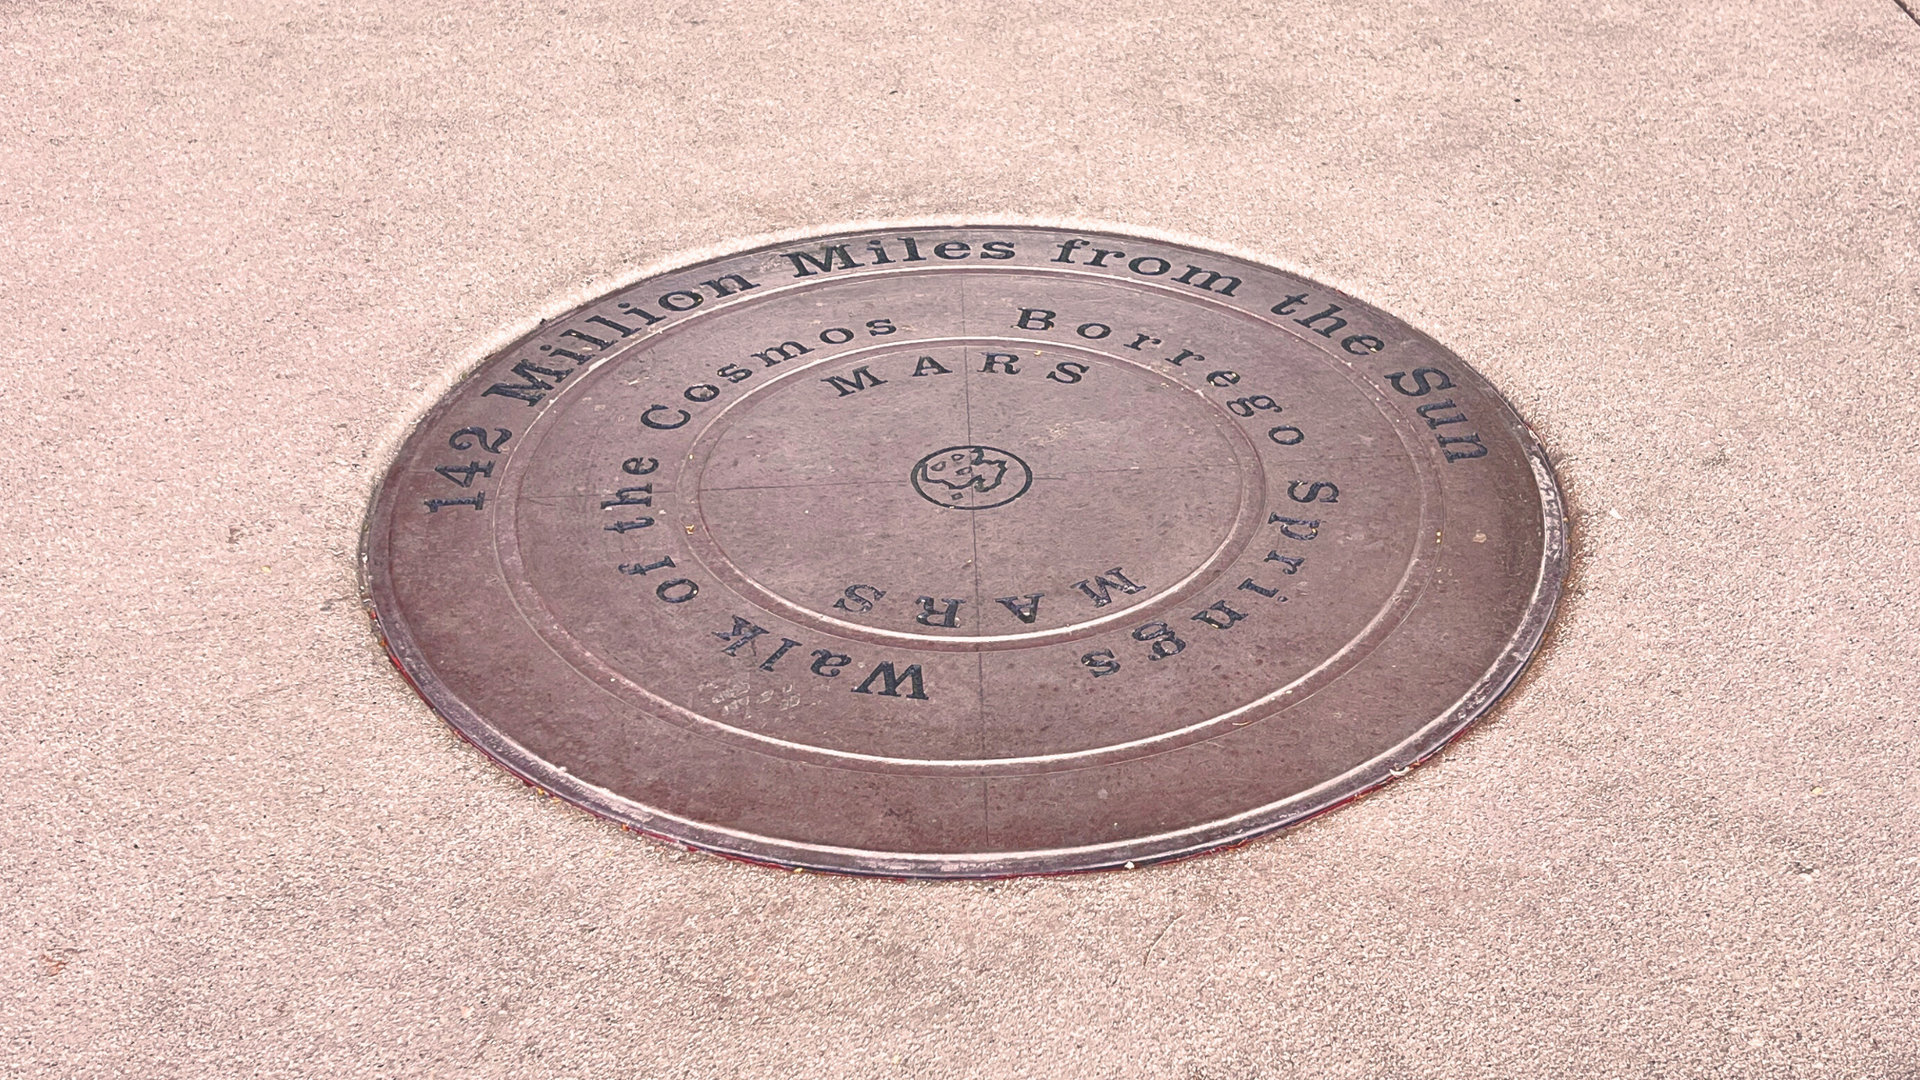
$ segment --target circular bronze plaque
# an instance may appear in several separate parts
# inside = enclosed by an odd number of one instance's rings
[[[434,708],[484,751],[526,781],[637,829],[718,852],[787,865],[890,875],[965,876],[1089,869],[1174,857],[1244,840],[1347,800],[1433,754],[1508,687],[1538,643],[1557,597],[1566,555],[1561,500],[1543,450],[1502,398],[1459,358],[1398,320],[1328,287],[1255,262],[1153,239],[1053,227],[904,228],[819,237],[733,255],[640,281],[554,320],[485,363],[423,418],[387,474],[369,519],[364,565],[370,602],[393,657]]]

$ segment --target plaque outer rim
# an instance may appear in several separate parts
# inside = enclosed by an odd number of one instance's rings
[[[382,498],[412,436],[451,406],[451,394],[493,359],[538,334],[550,321],[650,278],[799,241],[816,241],[882,230],[921,228],[992,228],[1069,229],[1095,235],[1156,240],[1224,255],[1316,283],[1331,293],[1389,317],[1438,354],[1459,357],[1419,327],[1337,284],[1338,279],[1258,253],[1178,232],[1087,219],[972,215],[846,221],[755,235],[732,243],[693,248],[565,294],[535,316],[488,338],[460,364],[430,382],[377,443],[386,460],[368,494],[358,545],[357,584],[372,630],[400,677],[457,735],[528,786],[628,829],[675,846],[786,869],[893,878],[967,879],[1097,871],[1163,863],[1233,847],[1305,822],[1399,778],[1447,747],[1513,689],[1537,653],[1558,609],[1571,559],[1565,495],[1546,450],[1531,426],[1496,385],[1460,356],[1480,392],[1492,399],[1531,467],[1542,514],[1542,549],[1532,597],[1499,656],[1451,706],[1384,753],[1288,798],[1191,828],[1080,847],[964,855],[903,854],[788,841],[728,830],[652,809],[571,775],[566,769],[532,754],[469,707],[438,677],[402,622],[381,617],[381,605],[395,602],[383,580],[392,504]]]

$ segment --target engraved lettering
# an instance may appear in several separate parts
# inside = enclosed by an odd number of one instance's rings
[[[1199,621],[1221,630],[1229,629],[1239,621],[1245,620],[1248,616],[1231,609],[1225,601],[1219,601],[1191,616],[1192,621]]]
[[[885,381],[873,375],[867,365],[862,365],[851,371],[851,378],[839,376],[831,376],[820,381],[837,389],[839,397],[848,396],[862,389],[883,385]]]
[[[853,584],[845,589],[842,597],[834,602],[833,607],[840,610],[861,614],[871,612],[875,603],[885,596],[886,592],[873,585]],[[871,596],[862,596],[863,592]]]
[[[1022,598],[1017,596],[997,598],[996,602],[1003,605],[1017,618],[1024,623],[1030,624],[1036,621],[1040,600],[1044,597],[1043,593],[1026,594],[1024,605],[1020,602]]]
[[[670,430],[685,426],[691,419],[691,414],[684,410],[670,410],[667,406],[655,404],[642,414],[641,421],[643,425],[660,430]],[[658,412],[670,412],[678,412],[680,419],[675,423],[663,423],[653,419],[653,413]]]
[[[1226,403],[1227,410],[1242,417],[1251,417],[1255,411],[1283,411],[1282,406],[1269,396],[1262,394],[1240,398]]]
[[[1236,372],[1229,370],[1222,370],[1209,373],[1206,378],[1208,383],[1216,387],[1225,387],[1239,383],[1240,375]]]
[[[1439,411],[1459,408],[1450,398],[1440,402],[1426,404],[1416,407],[1416,412],[1427,424],[1431,431],[1443,425],[1467,422],[1469,418],[1462,412],[1457,412],[1452,415],[1436,417],[1431,414]]]
[[[798,641],[783,637],[779,648],[769,655],[763,663],[759,665],[760,669],[766,671],[773,671],[775,663],[780,659],[791,649],[800,645]]]
[[[1276,551],[1272,551],[1264,558],[1262,562],[1278,562],[1282,564],[1281,573],[1289,575],[1296,574],[1304,563],[1304,557],[1282,555]]]
[[[602,509],[623,506],[652,506],[651,484],[618,489],[611,500],[602,501],[600,505]],[[635,498],[634,493],[644,493]]]
[[[770,367],[799,355],[805,354],[813,350],[796,341],[788,340],[781,344],[761,351],[750,354],[753,358],[761,360],[765,366]]]
[[[1150,661],[1164,659],[1183,651],[1186,645],[1165,622],[1153,621],[1133,630],[1131,636],[1137,641],[1150,643]]]
[[[664,317],[653,314],[638,306],[623,302],[616,305],[618,309],[629,315],[641,317],[649,325],[664,321]]]
[[[1281,524],[1281,534],[1295,540],[1310,541],[1317,537],[1321,522],[1317,520],[1294,519],[1275,513],[1270,515],[1269,524]]]
[[[1056,313],[1050,310],[1031,308],[1023,308],[1018,319],[1015,324],[1015,328],[1029,330],[1049,330],[1053,328]]]
[[[915,621],[924,625],[951,628],[956,626],[958,612],[964,600],[944,598],[937,601],[932,596],[921,596],[915,601],[921,606],[921,612],[915,616]],[[936,604],[944,605],[944,609],[936,614]]]
[[[735,614],[731,631],[713,632],[713,636],[727,643],[722,650],[727,656],[737,656],[738,650],[743,646],[749,645],[753,640],[768,633],[766,629],[757,625]],[[757,656],[757,646],[754,650]]]
[[[455,506],[469,506],[479,511],[484,508],[485,492],[479,492],[471,496],[454,499],[433,499],[423,500],[430,513],[436,513],[444,507]]]
[[[463,466],[436,466],[433,471],[462,488],[470,487],[476,474],[490,478],[494,462],[471,461]]]
[[[756,283],[752,283],[739,274],[727,274],[717,279],[704,281],[698,283],[713,290],[717,297],[723,298],[730,295],[736,291],[743,291],[758,287]],[[737,287],[729,287],[728,282],[735,283]]]
[[[1232,296],[1234,292],[1242,283],[1240,277],[1225,275],[1189,264],[1186,272],[1173,280],[1177,282],[1192,285],[1205,291],[1215,291],[1227,296]],[[1202,274],[1206,275],[1203,280],[1193,281],[1194,276]],[[1215,290],[1214,285],[1219,282],[1228,283]]]
[[[870,694],[875,693],[870,688],[877,679],[883,683],[878,695],[900,697],[899,688],[903,683],[910,683],[909,691],[905,696],[911,699],[928,700],[924,687],[921,665],[917,664],[910,665],[902,672],[896,674],[894,662],[888,661],[879,663],[859,685],[853,688],[853,693]]]
[[[1124,594],[1133,594],[1144,590],[1144,586],[1135,583],[1127,578],[1120,567],[1115,567],[1101,575],[1075,583],[1073,587],[1083,592],[1093,603],[1095,607],[1104,607],[1111,603],[1110,589],[1119,588]]]
[[[1331,338],[1332,334],[1346,326],[1346,320],[1335,317],[1335,313],[1344,309],[1339,305],[1329,304],[1325,310],[1309,317],[1295,320],[1296,324],[1303,326],[1325,337]],[[1329,324],[1325,326],[1314,325],[1323,321]]]
[[[657,459],[649,457],[633,457],[625,460],[622,464],[622,471],[630,475],[639,476],[651,474],[659,468],[660,463]]]
[[[1081,664],[1090,669],[1095,679],[1118,671],[1121,665],[1110,648],[1085,653],[1080,659]]]
[[[1018,375],[1017,363],[1020,359],[1016,354],[1006,353],[987,353],[981,373],[992,373],[996,371],[996,367],[1007,375]]]
[[[1237,588],[1244,591],[1251,591],[1269,598],[1278,597],[1279,589],[1262,587],[1250,578],[1246,578]],[[1280,597],[1279,599],[1284,602],[1286,598]]]
[[[572,372],[541,367],[529,361],[520,361],[512,369],[512,374],[520,378],[522,383],[496,383],[483,392],[483,396],[491,395],[515,398],[523,401],[530,406],[537,405],[558,384]]]
[[[1384,376],[1396,391],[1407,396],[1424,396],[1436,390],[1453,389],[1454,385],[1450,377],[1442,370],[1430,367],[1421,367],[1410,373],[1404,372],[1389,373]],[[1413,381],[1414,386],[1411,390],[1401,382],[1410,377]],[[1437,376],[1439,381],[1431,382],[1427,376]]]
[[[1336,503],[1340,488],[1330,481],[1314,481],[1309,484],[1304,495],[1300,494],[1298,489],[1307,482],[1297,480],[1288,482],[1287,495],[1291,500],[1302,503],[1320,502],[1329,504]]]
[[[912,377],[920,377],[937,374],[947,374],[951,372],[931,356],[920,357],[915,369],[912,373]]]
[[[449,445],[452,449],[464,451],[472,449],[477,443],[484,452],[494,455],[498,455],[505,443],[512,439],[512,432],[505,428],[494,428],[492,442],[488,441],[488,430],[483,427],[464,427],[453,433],[449,438]]]
[[[654,570],[665,568],[674,568],[676,564],[669,555],[649,564],[621,564],[617,567],[621,573],[631,575],[644,575]]]
[[[824,248],[819,258],[805,252],[782,253],[795,267],[795,277],[811,276],[817,272],[828,272],[843,268],[855,268],[862,265],[849,256],[846,245],[832,245]]]
[[[844,654],[838,654],[826,649],[819,649],[812,653],[814,660],[809,669],[815,674],[829,678],[836,677],[840,672],[841,668],[851,663],[851,658]],[[823,670],[829,667],[833,670]]]
[[[1480,437],[1477,433],[1461,437],[1437,437],[1437,442],[1443,448],[1447,463],[1486,456],[1488,448],[1480,444]],[[1458,450],[1448,448],[1459,444],[1467,444]]]
[[[617,331],[624,338],[638,332],[638,328],[625,326],[601,316],[592,316],[583,321],[600,324]]]
[[[1046,377],[1050,380],[1066,384],[1070,384],[1080,382],[1089,368],[1088,364],[1072,361],[1063,361],[1056,364],[1054,370],[1048,373]]]
[[[699,593],[699,585],[688,579],[680,578],[664,582],[656,589],[656,597],[670,604],[678,604],[692,600]]]
[[[564,357],[573,361],[577,364],[583,364],[589,362],[592,357],[569,349],[559,348],[549,345],[540,345],[539,351],[555,356]]]
[[[1271,441],[1282,446],[1292,446],[1301,443],[1304,439],[1304,432],[1299,428],[1292,425],[1279,425],[1269,429],[1268,436]]]

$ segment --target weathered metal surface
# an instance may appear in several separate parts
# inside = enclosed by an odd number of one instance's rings
[[[1465,362],[1396,319],[1332,289],[1261,264],[1152,239],[1049,228],[990,226],[841,234],[747,252],[640,281],[555,320],[487,362],[424,417],[387,475],[370,515],[364,562],[369,599],[393,657],[433,707],[486,753],[533,784],[648,833],[750,859],[857,873],[963,877],[1095,868],[1169,858],[1243,840],[1346,800],[1429,756],[1498,698],[1540,641],[1566,561],[1562,504],[1543,451],[1521,420]]]

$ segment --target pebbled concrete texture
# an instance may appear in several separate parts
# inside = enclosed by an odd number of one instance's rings
[[[1356,4],[620,5],[564,0],[542,5],[10,4],[0,16],[0,284],[7,329],[0,506],[0,806],[0,1076],[491,1077],[1920,1077],[1920,822],[1915,547],[1920,540],[1920,29],[1892,0],[1631,5]],[[1412,320],[1489,375],[1553,448],[1574,509],[1575,574],[1555,631],[1524,683],[1467,738],[1401,782],[1302,828],[1225,854],[1129,873],[975,884],[909,884],[773,872],[640,840],[519,785],[453,737],[386,664],[355,599],[357,529],[382,457],[445,382],[527,322],[684,252],[772,232],[929,215],[1067,218],[1170,230],[1298,267]]]

